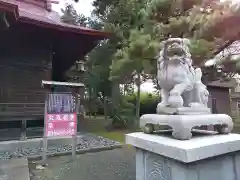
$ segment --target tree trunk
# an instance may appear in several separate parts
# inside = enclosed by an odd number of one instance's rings
[[[141,83],[140,74],[138,74],[137,77],[136,81],[137,91],[136,107],[136,119],[139,120],[140,116],[140,89]]]
[[[112,93],[111,94],[112,98],[110,99],[112,99],[113,107],[115,107],[119,104],[120,98],[120,92],[119,83],[115,82],[113,82],[112,87]]]
[[[89,101],[88,105],[89,103],[88,108],[89,118],[91,118],[92,109],[91,105],[92,107],[92,88],[89,88]]]
[[[107,108],[107,98],[105,97],[103,98],[104,102],[104,117],[106,122],[108,120],[108,116],[107,111],[108,113]]]
[[[112,82],[112,89],[111,96],[112,106],[110,107],[111,109],[111,115],[115,116],[116,115],[116,111],[120,101],[120,90],[119,83],[117,82]],[[116,118],[113,118],[112,124],[113,126],[116,120]]]

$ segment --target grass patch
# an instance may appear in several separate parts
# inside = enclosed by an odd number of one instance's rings
[[[106,122],[102,116],[97,116],[96,118],[94,117],[88,118],[90,117],[85,117],[85,118],[81,123],[82,128],[87,131],[96,135],[100,136],[117,141],[124,144],[125,140],[125,134],[131,132],[128,130],[119,130],[107,131],[105,128]]]
[[[117,141],[121,143],[124,143],[125,139],[125,134],[124,132],[120,132],[116,131],[115,133],[115,131],[111,132],[103,131],[99,131],[95,132],[91,132],[94,134],[110,139]]]

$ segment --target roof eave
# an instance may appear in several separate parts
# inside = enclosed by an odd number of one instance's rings
[[[101,39],[108,38],[112,36],[112,33],[99,31],[90,29],[91,30],[84,30],[72,27],[67,27],[55,24],[51,24],[47,22],[43,22],[35,19],[33,19],[26,17],[19,17],[18,21],[20,22],[34,25],[39,26],[46,28],[57,30],[65,32],[69,32],[79,34],[84,34],[88,35],[95,36],[99,37]]]
[[[76,27],[72,27],[55,24],[52,24],[50,23],[37,20],[30,17],[26,17],[22,16],[19,15],[19,8],[17,5],[5,2],[0,1],[0,9],[13,14],[15,20],[19,22],[30,24],[43,27],[46,28],[53,29],[61,31],[69,32],[79,34],[84,34],[99,37],[99,39],[103,39],[108,38],[112,36],[112,33],[100,31],[92,29],[80,29]]]
[[[0,9],[13,14],[13,16],[16,21],[18,20],[19,16],[18,6],[13,4],[8,3],[0,1]]]
[[[227,89],[231,89],[232,87],[221,86],[219,85],[220,86],[216,85],[207,85],[207,87],[218,88]]]

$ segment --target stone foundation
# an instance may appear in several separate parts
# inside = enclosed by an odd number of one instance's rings
[[[240,180],[240,135],[236,134],[222,135],[217,135],[198,137],[194,137],[190,140],[184,141],[175,140],[170,137],[166,137],[158,135],[150,135],[141,133],[126,134],[126,143],[136,147],[136,180]]]

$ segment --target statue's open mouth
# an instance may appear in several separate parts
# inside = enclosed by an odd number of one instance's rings
[[[166,53],[168,54],[166,55],[170,57],[175,56],[181,56],[185,55],[185,53],[183,49],[178,47],[170,47],[172,48],[168,48]]]

